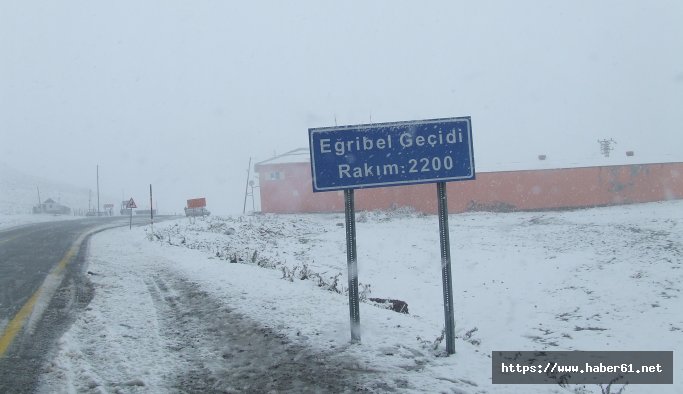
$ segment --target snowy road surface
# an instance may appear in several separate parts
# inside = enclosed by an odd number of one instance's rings
[[[341,392],[353,387],[365,370],[348,357],[339,356],[333,351],[320,352],[309,348],[304,341],[291,340],[274,328],[256,322],[239,313],[227,302],[219,299],[172,269],[176,262],[157,255],[141,254],[139,248],[150,246],[144,238],[133,241],[131,245],[121,245],[119,241],[132,239],[125,229],[94,236],[91,244],[92,256],[89,267],[98,296],[85,311],[72,330],[62,339],[60,356],[47,367],[48,378],[41,392],[65,391],[184,392],[263,392],[276,391],[305,392],[323,390],[327,392]],[[239,294],[241,301],[247,297]]]
[[[52,220],[24,223],[20,220],[3,221],[14,225],[0,230],[0,392],[32,392],[38,377],[38,371],[58,339],[69,327],[80,309],[89,303],[93,292],[84,270],[84,259],[88,234],[105,229],[129,224],[125,218],[105,217],[84,219]],[[135,218],[134,223],[147,223],[144,218]]]
[[[563,387],[548,385],[517,386],[491,385],[491,352],[495,350],[674,350],[674,366],[683,365],[683,299],[680,294],[683,281],[683,203],[672,202],[561,212],[454,215],[450,216],[456,319],[456,355],[444,358],[444,344],[439,339],[443,325],[437,217],[397,213],[358,213],[359,277],[365,296],[406,300],[410,314],[399,314],[365,301],[361,303],[362,344],[350,344],[345,269],[343,215],[270,215],[168,222],[156,227],[152,237],[147,229],[116,229],[92,236],[87,264],[95,296],[60,340],[58,348],[43,368],[40,392],[331,392],[600,393],[603,388],[596,385]],[[674,385],[626,387],[625,393],[682,393],[680,379]]]
[[[84,250],[81,243],[88,232],[114,225],[116,221],[113,217],[99,220],[87,219],[31,224],[0,230],[0,392],[30,390],[37,378],[36,372],[43,361],[46,353],[53,347],[56,340],[69,326],[72,321],[74,309],[81,303],[88,304],[90,295],[82,273]]]

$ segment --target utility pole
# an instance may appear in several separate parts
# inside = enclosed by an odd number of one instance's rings
[[[99,218],[100,214],[100,202],[99,183],[99,165],[97,165],[97,215]]]
[[[154,234],[153,226],[154,222],[154,210],[152,202],[152,184],[150,184],[150,211],[151,229],[151,233]]]
[[[249,183],[251,190],[252,207],[252,211],[255,212],[255,205],[254,188],[255,188],[253,179]]]
[[[40,194],[39,187],[40,186],[36,186],[37,188],[38,199],[37,212],[34,209],[34,213],[43,213],[43,211]]]
[[[247,194],[248,196],[249,181],[251,165],[252,158],[250,156],[249,161],[249,165],[247,171],[247,178],[245,188],[245,192],[243,210],[243,214],[245,214],[246,210]]]

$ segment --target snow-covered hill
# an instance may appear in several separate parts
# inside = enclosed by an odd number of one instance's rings
[[[89,189],[56,182],[34,175],[24,173],[0,162],[0,214],[24,214],[31,213],[32,207],[38,203],[38,189],[39,187],[41,200],[51,199],[74,210],[88,210]]]

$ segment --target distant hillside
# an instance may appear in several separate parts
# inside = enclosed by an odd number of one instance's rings
[[[49,198],[74,210],[86,211],[88,207],[89,192],[87,188],[82,188],[67,184],[54,182],[47,179],[23,173],[0,162],[0,214],[31,213],[32,207],[38,203],[37,187],[40,187],[40,196],[43,201]],[[93,190],[93,204],[95,204],[95,195]]]

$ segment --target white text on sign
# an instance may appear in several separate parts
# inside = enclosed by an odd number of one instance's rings
[[[320,139],[320,153],[333,153],[339,156],[355,151],[361,151],[392,149],[392,136],[389,135],[383,138],[379,138],[357,137],[352,140],[332,142],[331,138],[324,138]],[[410,148],[414,146],[422,147],[428,145],[433,147],[437,145],[454,144],[463,142],[463,137],[462,132],[454,129],[449,132],[444,133],[440,130],[436,133],[425,136],[419,135],[415,136],[409,132],[404,132],[399,135],[398,139],[399,143],[402,148]]]

